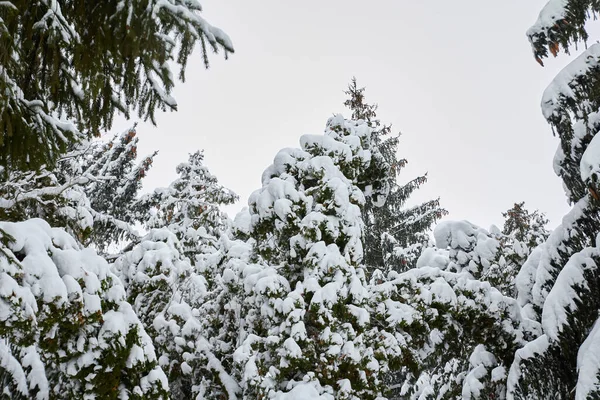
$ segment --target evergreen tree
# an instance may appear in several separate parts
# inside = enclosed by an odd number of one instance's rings
[[[488,231],[465,221],[440,223],[434,230],[436,247],[424,249],[417,262],[417,267],[400,274],[393,272],[386,277],[379,270],[373,275],[370,289],[377,305],[375,318],[404,337],[403,359],[387,378],[394,390],[393,399],[468,399],[505,398],[507,371],[512,362],[515,351],[539,333],[539,324],[523,314],[516,298],[515,276],[524,261],[533,252],[533,247],[547,239],[543,214],[527,211],[521,202],[503,214],[506,218],[503,232],[494,226]]]
[[[63,173],[68,176],[76,176],[83,173],[93,177],[84,187],[84,191],[90,202],[90,206],[94,213],[94,224],[92,234],[88,242],[93,244],[101,250],[105,250],[111,245],[123,240],[139,240],[137,232],[131,228],[142,220],[141,210],[137,208],[139,191],[142,187],[142,180],[146,175],[151,166],[157,152],[138,160],[137,154],[138,140],[137,133],[134,127],[116,135],[108,142],[95,141],[84,147],[77,146],[81,149],[77,157],[72,158],[70,164],[63,163],[59,164]]]
[[[99,131],[110,129],[116,111],[128,118],[132,111],[154,123],[155,110],[176,109],[177,104],[170,94],[174,84],[170,64],[175,63],[181,67],[179,77],[183,80],[188,57],[198,43],[201,47],[204,61],[208,66],[207,50],[223,49],[226,54],[233,51],[232,43],[225,33],[209,24],[200,14],[201,6],[197,0],[109,0],[98,2],[55,0],[12,0],[0,3],[0,90],[3,94],[0,104],[0,165],[8,169],[34,169],[43,165],[51,165],[74,141],[99,135]]]
[[[16,222],[31,218],[42,218],[55,227],[63,227],[82,244],[93,245],[98,249],[104,251],[111,245],[125,239],[135,241],[140,239],[133,226],[141,217],[136,213],[137,197],[141,185],[141,181],[152,164],[153,155],[145,158],[141,162],[136,161],[138,140],[134,127],[118,135],[108,142],[97,141],[78,143],[57,161],[55,168],[29,172],[9,171],[4,182],[0,186],[0,215],[3,220]]]
[[[370,296],[362,264],[362,231],[361,208],[365,201],[364,191],[375,198],[384,199],[387,189],[380,179],[385,176],[376,147],[371,142],[371,130],[366,123],[349,121],[336,115],[328,121],[324,136],[305,135],[301,139],[301,149],[284,149],[276,156],[273,164],[263,173],[263,187],[251,195],[248,212],[236,225],[240,231],[247,231],[253,249],[248,262],[227,262],[228,268],[223,271],[223,281],[238,282],[238,292],[243,294],[237,308],[243,317],[242,340],[234,355],[244,398],[376,399],[387,390],[383,381],[389,363],[398,357],[400,349],[395,337],[371,322]]]
[[[105,260],[89,249],[81,249],[75,240],[60,229],[52,228],[43,220],[34,219],[18,223],[0,222],[0,380],[3,390],[1,398],[20,399],[103,398],[144,399],[166,399],[168,388],[166,376],[158,365],[152,342],[125,297],[125,291],[119,279],[111,273]]]
[[[213,350],[214,340],[206,336],[205,332],[211,333],[208,321],[212,316],[206,312],[204,304],[207,293],[207,282],[202,275],[197,274],[183,254],[177,237],[166,228],[151,231],[136,245],[117,260],[113,268],[125,285],[128,299],[152,340],[159,356],[158,362],[168,376],[171,398],[183,400],[192,398],[207,399],[236,399],[239,387],[222,365]]]
[[[517,294],[515,278],[524,264],[535,248],[543,244],[550,234],[546,228],[548,222],[544,214],[536,210],[531,212],[526,209],[524,202],[515,203],[513,207],[502,214],[505,219],[502,232],[494,235],[500,246],[496,263],[486,279],[503,293],[516,298]]]
[[[545,227],[548,222],[544,214],[539,212],[538,210],[531,212],[526,209],[524,201],[519,203],[515,203],[513,207],[502,214],[505,219],[502,232],[504,234],[526,244],[531,249],[543,243],[548,238],[548,233]]]
[[[217,249],[221,249],[220,238],[229,226],[229,220],[219,207],[237,201],[237,196],[227,189],[223,188],[203,164],[203,152],[196,152],[189,155],[189,161],[176,166],[179,177],[166,188],[158,188],[134,202],[127,202],[135,211],[129,211],[135,218],[139,218],[150,231],[145,237],[122,255],[114,264],[115,270],[126,286],[128,298],[152,339],[159,355],[159,363],[168,376],[172,399],[236,399],[240,389],[237,382],[230,376],[232,350],[231,331],[223,332],[226,310],[218,308],[226,295],[216,270]],[[112,204],[111,196],[107,196],[108,204]]]
[[[542,112],[561,141],[555,157],[554,169],[562,180],[568,199],[574,206],[545,242],[530,256],[517,277],[518,300],[527,316],[542,323],[540,335],[517,351],[509,376],[507,399],[596,398],[600,396],[600,370],[597,362],[599,355],[597,320],[600,309],[600,278],[598,267],[600,260],[598,237],[600,230],[598,171],[600,163],[600,136],[596,134],[600,130],[598,85],[600,81],[600,45],[594,44],[559,73],[543,95]],[[542,11],[538,20],[528,33],[535,55],[539,62],[550,53],[557,55],[561,46],[566,51],[587,37],[585,21],[599,12],[598,2],[565,0],[561,2],[550,1]]]
[[[539,325],[523,318],[517,300],[501,292],[510,283],[501,281],[504,275],[497,275],[505,266],[499,230],[489,232],[466,221],[439,223],[434,232],[436,247],[425,249],[417,262],[417,267],[400,274],[393,272],[386,277],[376,275],[371,285],[377,312],[374,317],[382,324],[387,324],[392,332],[403,337],[402,358],[388,377],[390,387],[394,388],[393,399],[472,399],[505,398],[508,367],[512,364],[514,352],[525,343],[524,339],[535,335]]]
[[[232,192],[220,185],[216,177],[210,173],[207,167],[203,165],[204,154],[198,151],[189,155],[188,162],[179,164],[176,169],[179,177],[166,188],[155,189],[153,193],[142,197],[138,203],[142,210],[149,209],[150,213],[145,216],[145,224],[149,229],[165,227],[175,234],[183,247],[183,252],[194,265],[198,255],[213,253],[216,249],[216,244],[221,234],[228,226],[228,220],[226,214],[219,208],[224,205],[233,204],[239,197]]]
[[[365,263],[369,269],[393,269],[399,271],[404,271],[414,266],[423,246],[429,242],[428,232],[436,221],[448,213],[440,205],[439,198],[414,206],[406,207],[406,203],[412,193],[427,181],[427,175],[420,176],[403,185],[398,184],[398,176],[408,160],[398,158],[399,135],[391,136],[391,125],[385,125],[377,117],[377,106],[366,103],[364,95],[364,88],[357,87],[357,82],[354,77],[345,93],[350,97],[344,103],[352,112],[352,119],[365,121],[372,128],[371,139],[386,166],[382,183],[389,188],[389,193],[384,202],[368,197],[362,211],[362,215],[365,225],[364,243]]]

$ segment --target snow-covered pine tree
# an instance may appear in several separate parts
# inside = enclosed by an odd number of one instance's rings
[[[155,110],[176,109],[177,104],[170,94],[174,81],[170,66],[176,64],[181,67],[179,76],[182,81],[186,64],[197,43],[201,46],[204,63],[208,64],[207,51],[223,49],[226,54],[233,51],[231,41],[223,31],[210,25],[200,14],[201,6],[198,0],[162,0],[132,1],[110,0],[99,2],[53,0],[11,0],[0,3],[0,50],[0,91],[4,94],[0,100],[0,165],[6,168],[26,170],[35,169],[44,164],[51,165],[74,141],[99,134],[101,130],[110,129],[116,111],[129,118],[131,112],[137,112],[139,116],[154,122]]]
[[[244,303],[241,307],[243,319],[243,341],[234,354],[243,390],[243,397],[249,399],[273,398],[278,399],[304,398],[317,399],[376,399],[387,390],[383,381],[389,362],[397,357],[400,350],[395,337],[371,323],[369,295],[361,262],[363,254],[361,208],[365,203],[365,191],[378,203],[384,200],[388,188],[380,180],[385,174],[377,148],[373,146],[371,130],[364,121],[348,121],[338,115],[329,119],[324,136],[306,135],[301,138],[301,149],[283,149],[275,158],[274,162],[263,174],[263,187],[251,195],[249,213],[243,220],[248,221],[246,230],[254,247],[254,264],[239,263],[226,270],[229,282],[238,280]]]
[[[119,279],[111,273],[108,264],[91,249],[82,249],[73,238],[60,229],[50,227],[46,222],[38,218],[18,223],[0,222],[0,382],[2,386],[2,398],[21,399],[101,398],[144,399],[166,399],[168,387],[166,376],[158,365],[153,344],[125,296],[125,291]]]
[[[114,271],[121,279],[126,287],[127,297],[154,343],[160,365],[167,374],[170,388],[170,397],[175,400],[196,399],[236,399],[240,387],[223,366],[213,349],[220,350],[219,342],[204,334],[213,332],[211,323],[220,315],[211,315],[212,307],[204,305],[207,294],[207,283],[203,276],[196,273],[183,253],[176,235],[164,228],[151,230],[141,241],[117,260],[113,266]]]
[[[379,269],[403,271],[414,267],[423,246],[429,242],[428,232],[434,223],[448,212],[440,206],[439,198],[406,208],[406,203],[412,193],[427,181],[427,174],[419,176],[404,184],[398,184],[398,177],[408,160],[398,158],[399,135],[391,135],[391,125],[385,125],[377,117],[377,105],[365,102],[364,88],[358,88],[356,78],[353,78],[346,92],[348,98],[344,103],[352,112],[353,120],[364,120],[372,129],[372,141],[377,148],[387,166],[383,182],[391,189],[384,204],[376,204],[368,196],[361,213],[365,224],[364,241],[365,263],[370,270]]]
[[[125,239],[135,241],[139,240],[137,233],[132,227],[137,223],[142,222],[142,211],[138,206],[138,195],[142,185],[142,180],[146,175],[152,164],[156,152],[139,160],[137,159],[138,139],[135,126],[115,136],[109,142],[93,141],[87,144],[77,145],[72,157],[67,156],[62,158],[58,165],[63,180],[67,180],[73,177],[83,175],[91,178],[82,188],[89,200],[94,220],[93,229],[87,243],[92,244],[101,250],[106,250],[109,246]]]
[[[376,313],[372,317],[380,324],[387,325],[389,330],[402,338],[402,358],[400,363],[394,365],[388,379],[390,386],[395,389],[392,398],[416,400],[435,399],[474,399],[505,398],[507,370],[513,360],[514,352],[525,343],[523,338],[530,338],[538,332],[538,324],[522,318],[516,299],[505,295],[488,281],[503,260],[498,228],[491,233],[466,221],[440,223],[435,229],[436,248],[426,248],[414,268],[399,274],[393,271],[386,277],[375,275],[371,288]]]
[[[600,397],[600,381],[598,333],[598,314],[600,310],[600,275],[598,269],[600,261],[600,244],[597,237],[600,232],[599,198],[600,144],[600,97],[597,89],[600,82],[600,44],[593,44],[558,74],[544,93],[542,100],[542,112],[561,141],[554,162],[555,172],[562,178],[567,197],[574,206],[544,244],[532,253],[517,277],[518,299],[528,317],[541,321],[542,333],[518,351],[509,374],[507,399],[596,398]],[[557,55],[561,46],[566,51],[587,38],[586,21],[598,13],[600,5],[595,1],[552,0],[544,7],[537,21],[528,31],[535,57],[539,62],[550,53]]]
[[[228,228],[228,219],[226,214],[221,210],[221,206],[232,204],[239,198],[236,194],[220,185],[216,177],[210,173],[208,169],[203,163],[204,155],[200,150],[189,155],[188,161],[177,166],[176,171],[180,176],[166,188],[155,189],[153,193],[143,196],[138,203],[139,207],[149,211],[145,217],[145,226],[150,229],[166,227],[176,235],[183,248],[183,252],[195,266],[197,256],[210,253],[215,251],[217,242],[220,236]]]
[[[54,227],[63,227],[82,244],[92,245],[100,250],[105,250],[109,245],[124,239],[139,240],[138,234],[132,225],[139,221],[135,211],[138,191],[141,186],[141,180],[151,166],[153,155],[136,162],[137,140],[135,128],[118,135],[108,142],[95,141],[77,144],[68,152],[60,157],[52,170],[42,169],[35,172],[5,171],[4,179],[0,186],[0,217],[5,221],[19,222],[31,218],[42,218]]]
[[[502,214],[505,219],[502,232],[494,232],[494,236],[499,242],[498,254],[495,265],[485,279],[503,293],[512,297],[517,298],[515,278],[534,249],[546,241],[549,235],[546,226],[548,222],[544,214],[536,210],[531,212],[525,208],[525,202],[515,203],[513,207]]]

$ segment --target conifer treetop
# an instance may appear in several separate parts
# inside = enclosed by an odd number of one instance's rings
[[[234,354],[244,398],[268,398],[287,399],[303,394],[322,398],[375,399],[386,390],[382,382],[389,360],[397,356],[399,350],[394,338],[370,322],[370,308],[366,277],[361,262],[363,257],[361,208],[369,196],[387,196],[386,188],[379,180],[384,176],[377,152],[372,142],[371,129],[365,121],[351,121],[337,115],[328,120],[324,135],[304,135],[300,140],[301,148],[281,150],[263,175],[263,186],[250,196],[248,213],[237,219],[236,226],[246,232],[252,247],[251,264],[240,260],[236,263],[228,262],[227,282],[239,280],[237,292],[244,293],[242,299],[245,330],[244,340]]]
[[[441,208],[439,198],[410,207],[406,207],[407,200],[420,186],[427,182],[427,174],[419,176],[401,185],[398,181],[399,176],[408,161],[397,157],[400,134],[392,135],[392,126],[384,124],[377,117],[377,105],[367,103],[365,96],[365,88],[358,86],[356,78],[352,79],[345,94],[349,97],[343,104],[352,111],[352,118],[366,123],[371,129],[370,139],[373,148],[378,150],[373,155],[378,158],[375,164],[380,165],[382,175],[379,179],[388,191],[387,196],[376,198],[367,196],[365,204],[362,208],[362,218],[365,224],[364,237],[365,263],[370,270],[383,269],[405,270],[413,266],[420,250],[429,240],[427,233],[438,219],[447,214],[446,210]]]
[[[190,154],[187,161],[179,164],[176,169],[179,176],[167,187],[155,189],[152,193],[143,196],[138,202],[138,206],[146,214],[142,217],[147,228],[159,228],[166,227],[177,236],[181,242],[185,252],[193,262],[197,255],[207,252],[206,245],[214,249],[219,237],[229,226],[228,216],[219,208],[224,205],[232,204],[239,198],[236,194],[219,184],[217,177],[210,173],[209,169],[204,164],[204,155],[201,150]]]

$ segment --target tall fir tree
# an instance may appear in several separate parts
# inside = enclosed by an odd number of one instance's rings
[[[110,129],[116,112],[128,118],[133,112],[153,122],[156,110],[175,110],[177,105],[170,93],[174,84],[170,65],[177,64],[180,68],[179,78],[183,80],[188,57],[199,43],[204,61],[208,65],[207,51],[223,49],[226,54],[233,51],[231,41],[223,31],[210,25],[200,14],[201,6],[197,0],[110,0],[99,2],[55,0],[11,0],[0,3],[0,89],[3,94],[0,104],[0,165],[7,169],[35,169],[45,164],[50,166],[74,141],[99,135],[100,131]]]
[[[134,225],[141,221],[141,212],[137,204],[137,197],[142,181],[152,164],[153,155],[137,160],[137,150],[138,140],[134,127],[120,134],[114,136],[112,140],[105,142],[95,140],[76,144],[65,154],[58,159],[54,169],[44,168],[37,171],[9,171],[0,186],[0,217],[6,221],[18,222],[30,218],[42,218],[55,227],[63,227],[82,244],[91,245],[101,251],[105,251],[114,243],[140,240]]]
[[[200,150],[189,155],[188,161],[180,164],[175,169],[180,176],[166,188],[157,188],[150,194],[143,196],[137,203],[142,212],[148,210],[143,219],[146,227],[150,229],[166,227],[175,234],[183,247],[183,252],[194,265],[198,256],[214,252],[220,236],[228,227],[228,218],[220,207],[232,204],[239,198],[236,194],[219,184],[217,178],[209,172],[208,168],[204,164],[204,155]]]
[[[203,152],[198,151],[189,155],[188,161],[178,165],[176,169],[179,177],[166,188],[158,188],[134,202],[132,212],[149,231],[147,235],[124,252],[115,262],[114,269],[125,285],[128,298],[152,339],[159,356],[159,364],[168,375],[171,399],[237,399],[240,389],[237,381],[231,377],[234,327],[224,326],[226,310],[218,308],[227,295],[217,272],[219,266],[217,250],[221,248],[220,238],[230,226],[230,221],[220,207],[235,202],[238,196],[221,185],[204,164]]]
[[[419,176],[402,185],[398,181],[398,176],[407,163],[407,159],[398,159],[399,135],[391,135],[391,125],[385,125],[377,117],[377,105],[366,103],[364,93],[365,89],[358,87],[356,78],[353,78],[346,92],[348,98],[344,103],[352,112],[352,119],[365,121],[372,130],[371,139],[386,165],[385,177],[382,181],[385,186],[389,188],[389,194],[383,203],[368,197],[362,211],[362,215],[365,226],[364,245],[365,263],[370,270],[377,269],[402,271],[414,267],[423,245],[429,242],[428,232],[436,221],[448,213],[440,205],[440,198],[407,208],[406,203],[412,193],[427,181],[427,175]]]
[[[242,389],[242,397],[249,399],[273,398],[278,399],[304,398],[319,399],[375,399],[383,395],[387,389],[383,381],[389,363],[398,357],[400,349],[395,337],[371,322],[371,303],[364,271],[361,262],[363,256],[361,208],[365,203],[365,191],[371,196],[385,198],[387,189],[381,180],[385,175],[381,157],[372,143],[371,128],[363,121],[348,121],[338,115],[328,120],[325,135],[306,135],[301,137],[301,149],[283,149],[275,158],[274,163],[263,173],[262,188],[251,195],[247,212],[237,219],[236,229],[248,237],[252,250],[250,256],[239,246],[230,246],[229,254],[243,254],[225,261],[222,279],[227,285],[230,294],[241,293],[239,300],[229,302],[229,313],[241,315],[237,349],[233,356]]]
[[[539,334],[540,324],[524,315],[515,296],[515,276],[524,260],[534,250],[530,245],[534,240],[543,241],[547,236],[544,226],[545,222],[538,212],[529,213],[520,202],[508,212],[504,228],[505,234],[495,227],[488,231],[465,221],[449,221],[438,224],[434,231],[436,246],[424,250],[417,262],[417,267],[400,274],[393,272],[386,277],[378,273],[372,278],[371,289],[378,311],[374,317],[404,337],[403,359],[388,375],[389,386],[394,388],[392,399],[473,399],[506,398],[507,372],[513,361],[514,353],[530,339]],[[526,223],[526,219],[515,216],[536,216]],[[536,224],[537,220],[542,222],[541,227]],[[515,230],[521,234],[518,239]]]
[[[212,309],[204,305],[208,289],[208,284],[205,278],[194,269],[184,255],[179,241],[174,233],[163,227],[162,229],[152,229],[139,243],[120,257],[113,266],[114,271],[124,284],[128,300],[138,316],[151,339],[157,352],[159,365],[167,373],[170,392],[170,398],[174,400],[197,399],[236,399],[239,387],[220,362],[219,353],[218,342],[205,335],[213,332],[208,322],[217,316],[209,314]]]
[[[539,399],[562,398],[588,399],[600,397],[600,383],[598,317],[600,310],[600,244],[598,240],[600,231],[599,197],[600,137],[597,133],[600,129],[600,98],[598,90],[600,79],[600,45],[594,43],[558,74],[543,94],[542,103],[543,114],[561,141],[554,160],[554,170],[561,179],[568,199],[574,206],[546,241],[530,256],[517,277],[518,300],[527,316],[541,323],[541,334],[518,350],[509,373],[507,399]],[[566,52],[588,38],[586,20],[597,15],[600,10],[597,1],[548,1],[537,21],[528,31],[534,54],[539,63],[550,54],[557,55],[562,47]]]

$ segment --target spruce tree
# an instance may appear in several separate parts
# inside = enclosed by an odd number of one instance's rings
[[[518,241],[526,243],[530,249],[542,244],[548,238],[548,233],[545,227],[548,222],[544,214],[536,210],[531,212],[526,209],[524,202],[516,203],[508,210],[501,214],[505,219],[503,227],[502,234],[512,237]]]
[[[159,188],[128,205],[131,213],[143,223],[150,232],[137,243],[133,243],[115,262],[114,269],[125,284],[128,298],[152,339],[159,355],[159,363],[168,375],[171,398],[176,399],[236,399],[240,390],[237,382],[231,377],[234,327],[227,325],[227,310],[221,306],[228,297],[219,275],[219,256],[216,251],[222,250],[221,237],[229,227],[230,222],[219,206],[232,203],[238,198],[233,192],[221,186],[203,163],[203,152],[190,153],[189,160],[176,166],[179,177],[166,188]]]
[[[226,215],[219,207],[232,204],[239,198],[236,194],[220,185],[216,177],[210,173],[207,167],[203,164],[204,156],[200,150],[189,155],[188,161],[177,166],[176,171],[180,176],[166,188],[157,188],[150,194],[143,196],[137,203],[137,208],[148,211],[143,217],[145,226],[150,229],[166,227],[175,234],[183,247],[183,252],[194,265],[198,256],[214,252],[219,238],[228,226],[228,220]]]
[[[109,142],[93,141],[88,144],[81,144],[77,146],[77,152],[73,158],[64,157],[65,161],[59,164],[61,173],[70,178],[82,174],[92,177],[87,184],[83,185],[83,189],[90,203],[94,218],[93,230],[86,244],[92,244],[103,251],[121,241],[136,241],[140,239],[133,226],[141,221],[141,213],[137,206],[139,192],[142,187],[142,182],[151,167],[157,152],[139,159],[137,151],[139,140],[135,126],[115,136]]]
[[[209,321],[216,316],[207,313],[212,310],[204,305],[208,289],[208,284],[205,278],[194,270],[185,256],[175,234],[164,228],[151,230],[142,240],[129,251],[125,252],[113,265],[114,270],[124,284],[129,301],[152,340],[157,353],[159,364],[168,376],[171,399],[180,400],[193,398],[208,399],[235,399],[240,388],[223,366],[214,351],[219,351],[218,343],[205,333],[212,333]]]
[[[3,389],[2,398],[19,399],[105,398],[142,399],[167,399],[168,380],[159,365],[152,342],[131,306],[126,300],[122,282],[110,271],[108,263],[91,249],[82,249],[76,240],[60,229],[52,228],[43,220],[33,219],[24,222],[0,224],[0,381]]]
[[[559,73],[544,93],[542,100],[542,113],[561,142],[555,157],[554,169],[563,182],[567,197],[573,208],[563,219],[561,224],[537,250],[532,253],[517,277],[518,299],[525,313],[531,318],[541,323],[542,329],[538,337],[518,350],[509,374],[507,399],[596,398],[600,396],[600,370],[597,362],[599,355],[597,320],[600,309],[600,276],[598,270],[600,251],[598,240],[600,229],[598,172],[600,163],[599,140],[600,120],[597,115],[600,108],[599,84],[600,80],[600,45],[593,44]],[[586,21],[599,13],[599,3],[592,1],[551,1],[543,9],[538,20],[528,31],[535,58],[540,62],[550,54],[557,55],[561,48],[568,52],[572,47],[587,39]]]
[[[502,232],[497,232],[494,236],[499,242],[499,255],[495,266],[486,279],[503,293],[516,298],[517,294],[516,287],[516,277],[524,264],[534,250],[545,242],[549,235],[549,231],[546,228],[548,221],[543,213],[536,210],[531,212],[525,208],[525,202],[516,203],[508,210],[502,214],[505,219]]]
[[[516,286],[515,277],[525,259],[533,252],[534,246],[548,238],[543,213],[526,211],[523,203],[518,203],[504,214],[506,218],[503,231],[493,226],[486,230],[466,221],[449,221],[438,224],[434,231],[435,247],[424,249],[417,262],[417,267],[399,274],[394,271],[386,276],[378,270],[372,277],[370,290],[373,294],[377,312],[374,316],[380,323],[404,338],[402,350],[403,357],[386,378],[393,389],[392,399],[471,399],[504,398],[506,394],[507,371],[513,360],[514,352],[539,333],[539,322],[530,320],[522,311],[516,298]]]
[[[404,338],[401,363],[395,365],[388,377],[389,386],[394,388],[392,399],[473,399],[504,398],[508,368],[512,362],[515,351],[538,332],[538,324],[523,318],[517,301],[507,289],[514,286],[510,277],[502,273],[509,265],[505,252],[511,253],[513,247],[502,245],[502,236],[498,229],[488,231],[465,221],[439,223],[434,232],[436,246],[424,250],[417,262],[417,267],[401,273],[392,272],[387,277],[376,274],[371,284],[376,313],[373,317],[381,324],[387,325],[389,331]]]
[[[228,260],[222,279],[239,288],[231,291],[241,293],[237,308],[243,319],[241,323],[242,340],[234,354],[243,397],[249,399],[273,398],[378,399],[387,391],[383,378],[401,351],[395,336],[371,322],[372,306],[363,267],[361,208],[365,201],[365,194],[384,200],[387,189],[381,180],[385,175],[381,157],[371,142],[371,129],[364,121],[354,122],[336,116],[329,119],[324,136],[306,135],[301,138],[301,149],[283,149],[263,175],[263,187],[251,195],[248,213],[237,219],[236,228],[247,233],[252,250],[250,257]],[[237,254],[246,254],[238,245]]]
[[[106,251],[109,246],[121,241],[138,241],[139,236],[134,226],[140,219],[140,211],[137,205],[137,196],[143,179],[152,163],[153,155],[144,158],[140,161],[136,160],[138,140],[135,127],[115,136],[108,142],[94,141],[78,143],[58,159],[54,169],[44,168],[37,171],[9,171],[6,175],[6,180],[0,183],[0,217],[6,221],[18,222],[30,218],[42,218],[55,227],[63,227],[82,244],[93,245],[97,250]]]
[[[188,58],[197,44],[201,47],[204,63],[208,65],[207,51],[223,49],[226,54],[233,51],[231,41],[225,33],[209,24],[200,14],[201,7],[198,1],[178,0],[108,0],[100,2],[78,1],[13,0],[0,3],[0,90],[3,94],[0,104],[0,165],[7,169],[35,169],[45,164],[50,166],[74,141],[99,135],[100,131],[110,129],[116,112],[128,118],[132,112],[153,122],[157,110],[174,110],[178,106],[170,94],[174,84],[170,65],[177,64],[180,68],[179,78],[183,80]]]
[[[377,105],[367,103],[364,94],[365,89],[358,87],[356,78],[353,78],[345,93],[350,97],[344,103],[352,112],[352,119],[365,121],[372,130],[372,141],[386,166],[383,184],[389,188],[389,193],[383,202],[367,197],[362,213],[365,229],[364,241],[365,263],[370,270],[377,269],[403,271],[414,267],[423,245],[429,242],[428,232],[436,221],[448,212],[441,208],[439,198],[406,208],[406,203],[412,193],[427,181],[427,174],[417,177],[402,185],[398,183],[398,176],[407,163],[407,159],[398,159],[399,135],[391,135],[392,126],[383,124],[377,117]]]

